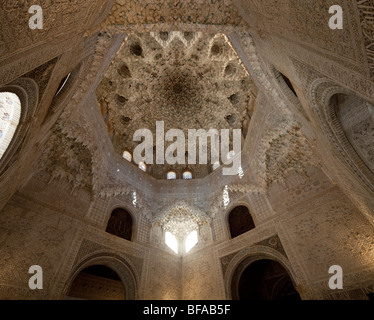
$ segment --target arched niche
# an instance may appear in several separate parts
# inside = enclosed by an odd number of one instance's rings
[[[232,258],[226,269],[224,276],[225,288],[228,299],[238,300],[240,298],[239,293],[239,284],[244,271],[252,264],[257,261],[268,260],[274,261],[282,267],[286,273],[283,272],[284,275],[288,275],[296,292],[298,287],[300,279],[296,275],[288,259],[283,254],[272,248],[266,246],[254,245],[255,246],[248,247],[241,250]]]
[[[357,96],[343,93],[336,93],[330,99],[330,105],[333,111],[335,111],[336,117],[347,139],[355,151],[374,175],[374,105]]]
[[[251,214],[249,210],[246,206],[242,205],[239,205],[230,210],[230,211],[227,218],[230,233],[230,237],[233,238],[237,237],[255,228],[255,224]]]
[[[247,265],[241,273],[237,286],[237,288],[233,287],[233,295],[240,300],[301,300],[300,296],[296,290],[292,280],[286,269],[277,261],[269,259],[260,259],[262,260],[257,260]]]
[[[126,289],[124,284],[118,274],[112,269],[104,265],[92,265],[81,270],[74,279],[67,295],[67,299],[72,300],[126,300]]]
[[[370,129],[373,123],[372,112],[372,107],[373,103],[328,79],[321,78],[314,81],[310,87],[310,97],[312,109],[318,117],[320,127],[329,140],[334,151],[334,156],[363,183],[374,193],[374,177],[372,160],[372,142],[370,145]],[[369,141],[369,146],[364,150],[367,142],[362,143],[358,141]],[[351,120],[349,114],[354,114],[357,111]]]
[[[72,288],[74,281],[81,272],[86,269],[93,266],[103,266],[108,268],[112,270],[117,275],[124,286],[124,296],[126,300],[134,300],[138,298],[138,284],[139,280],[136,275],[132,264],[123,257],[110,252],[99,252],[94,254],[87,257],[78,263],[73,269],[64,287],[62,294],[63,298],[67,298]]]
[[[120,237],[129,241],[132,241],[133,233],[133,218],[130,212],[125,209],[121,208],[115,208],[112,212],[107,224],[106,232],[116,236]]]

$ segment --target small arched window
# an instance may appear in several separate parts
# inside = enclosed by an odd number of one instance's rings
[[[130,213],[129,213],[125,210],[120,208],[116,208],[118,209],[113,210],[110,218],[107,225],[106,232],[130,241],[131,241],[132,237],[132,233],[133,221]]]
[[[230,230],[231,238],[234,238],[255,228],[255,225],[252,217],[247,207],[243,206],[239,206],[237,207],[236,207],[230,212],[229,217],[229,226]]]
[[[146,170],[147,168],[145,163],[143,162],[139,162],[139,165],[138,165],[141,170],[145,172],[146,172]]]
[[[194,177],[192,177],[192,173],[188,171],[187,171],[183,173],[183,179],[186,180],[190,180]]]
[[[198,235],[196,230],[194,230],[186,237],[185,242],[185,248],[187,254],[198,242]]]
[[[126,151],[124,151],[123,156],[123,158],[130,162],[132,161],[132,156],[130,152]]]
[[[166,232],[165,235],[165,244],[177,254],[178,254],[179,250],[178,249],[179,246],[177,238],[171,233],[170,232]]]
[[[21,103],[19,98],[16,94],[9,92],[0,92],[0,159],[1,159],[8,147],[15,133],[19,123],[21,114]]]
[[[176,173],[172,171],[170,172],[168,172],[167,175],[167,180],[175,180],[176,178]]]

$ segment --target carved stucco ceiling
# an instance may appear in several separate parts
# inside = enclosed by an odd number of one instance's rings
[[[100,105],[115,151],[121,155],[126,150],[132,153],[139,142],[133,142],[134,132],[139,129],[150,129],[156,138],[156,121],[164,121],[166,133],[169,129],[183,129],[187,140],[188,129],[238,129],[242,129],[244,140],[253,111],[257,90],[252,79],[233,49],[225,35],[187,32],[159,32],[157,33],[132,34],[127,37],[111,63],[96,91],[97,99]],[[208,145],[208,165],[148,165],[149,171],[155,178],[165,179],[168,171],[176,171],[178,178],[186,168],[193,172],[194,178],[204,177],[212,171],[210,160],[210,151]],[[165,143],[165,149],[170,143]]]

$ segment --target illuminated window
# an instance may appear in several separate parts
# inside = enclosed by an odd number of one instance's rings
[[[0,160],[3,155],[8,147],[14,135],[20,120],[21,112],[21,103],[19,98],[16,94],[8,92],[0,92]]]
[[[126,151],[124,151],[123,156],[123,158],[130,162],[132,161],[132,156],[130,152]]]
[[[186,238],[185,243],[185,248],[187,254],[198,242],[198,237],[196,229],[195,231],[191,232]]]
[[[176,173],[174,172],[168,172],[167,175],[167,179],[170,180],[175,180],[176,178]]]
[[[139,162],[139,167],[142,171],[146,172],[146,164],[143,162]]]
[[[218,169],[220,166],[220,162],[218,161],[214,163],[213,166],[213,171]]]
[[[178,254],[178,242],[175,236],[169,232],[166,232],[165,235],[165,244],[177,254]]]
[[[183,179],[187,180],[191,180],[192,178],[192,173],[188,171],[187,171],[183,173]]]

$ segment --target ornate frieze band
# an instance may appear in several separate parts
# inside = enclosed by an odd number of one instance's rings
[[[359,12],[362,31],[364,38],[367,58],[370,71],[370,76],[374,81],[374,22],[373,24],[374,18],[374,0],[357,0],[357,5]]]

